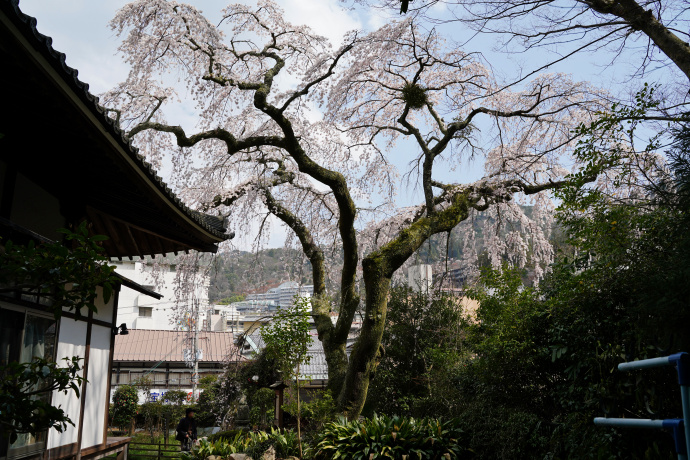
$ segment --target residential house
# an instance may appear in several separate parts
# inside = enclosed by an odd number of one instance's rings
[[[58,229],[88,221],[93,234],[103,234],[110,238],[102,244],[108,256],[124,258],[192,250],[215,251],[219,243],[228,238],[222,220],[190,210],[175,196],[137,152],[77,75],[77,71],[65,65],[65,56],[52,48],[51,39],[37,32],[36,20],[21,13],[17,0],[5,0],[0,3],[0,47],[2,107],[0,117],[0,243],[10,240],[19,244],[31,241],[62,240]],[[105,303],[101,297],[97,302],[98,310],[79,316],[65,312],[59,321],[49,314],[45,302],[16,293],[0,296],[0,367],[11,361],[28,361],[37,356],[59,360],[64,357],[78,356],[82,358],[84,383],[79,398],[73,392],[52,394],[52,404],[63,408],[75,424],[61,433],[53,430],[36,437],[25,435],[12,444],[0,442],[0,459],[95,459],[114,454],[125,458],[129,438],[107,438],[107,422],[118,300],[117,292]],[[120,283],[146,295],[158,295],[121,276]]]
[[[120,385],[128,384],[148,379],[150,383],[150,398],[154,401],[165,396],[166,392],[173,389],[185,391],[192,400],[193,382],[195,377],[199,379],[209,375],[221,375],[229,362],[247,361],[239,352],[234,342],[234,335],[229,332],[215,332],[201,331],[197,333],[198,376],[194,376],[190,358],[194,346],[193,341],[194,333],[190,331],[152,330],[130,330],[128,335],[116,335],[111,380],[111,394]],[[140,390],[140,403],[145,402],[145,395]]]

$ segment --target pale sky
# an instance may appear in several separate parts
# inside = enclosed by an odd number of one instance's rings
[[[128,68],[117,54],[118,40],[108,26],[109,21],[120,7],[128,2],[121,0],[21,0],[20,7],[23,12],[36,18],[38,31],[53,38],[53,48],[66,54],[67,64],[77,69],[81,80],[89,84],[92,94],[98,94],[111,88],[126,78]],[[328,37],[334,43],[338,43],[345,32],[354,29],[371,30],[398,16],[396,11],[350,11],[342,9],[343,3],[338,0],[277,0],[286,11],[286,16],[289,21],[308,25],[318,33]],[[600,86],[607,87],[618,87],[626,85],[627,71],[600,65],[607,62],[601,55],[585,55],[569,60],[558,68],[549,70],[575,74],[575,78],[587,79]],[[495,71],[508,77],[516,75],[523,68],[534,68],[535,64],[528,55],[507,55],[492,51],[494,36],[480,36],[472,41],[465,51],[481,51],[487,61]],[[188,2],[201,9],[212,20],[220,18],[220,10],[231,2],[226,0],[193,0]],[[477,180],[482,174],[482,161],[465,166],[461,180]],[[401,205],[415,204],[421,201],[420,191],[411,189],[401,194],[399,201]],[[174,113],[175,121],[183,126],[194,124],[193,114],[180,109]],[[275,228],[268,243],[269,248],[283,246],[285,231]],[[458,38],[464,32],[457,24],[443,26],[442,34]],[[237,236],[235,243],[240,249],[249,249],[250,240],[242,240],[242,236]],[[397,165],[403,173],[405,164]]]

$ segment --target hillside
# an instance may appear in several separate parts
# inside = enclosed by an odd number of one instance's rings
[[[246,294],[265,291],[286,281],[295,281],[310,285],[312,281],[310,264],[300,251],[294,249],[274,248],[254,253],[242,251],[233,251],[217,255],[211,281],[210,300],[214,302],[224,299],[240,300]],[[410,264],[430,264],[434,266],[434,273],[438,273],[458,267],[462,259],[465,236],[457,227],[449,236],[445,234],[435,236],[422,246],[410,260]],[[484,238],[482,234],[482,227],[487,217],[481,214],[473,223],[477,238],[476,241],[480,267],[490,264],[485,254]],[[557,251],[564,247],[562,231],[554,228],[552,242]],[[337,291],[338,275],[336,270],[328,281],[328,285]],[[531,208],[525,207],[526,215],[530,214]],[[526,280],[530,277],[528,268]]]

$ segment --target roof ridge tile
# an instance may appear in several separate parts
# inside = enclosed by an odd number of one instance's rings
[[[178,197],[153,169],[140,153],[138,148],[132,145],[132,141],[118,123],[108,115],[107,109],[100,104],[100,99],[89,92],[89,84],[82,81],[78,78],[78,70],[71,67],[66,63],[66,54],[53,49],[53,39],[37,30],[37,19],[22,12],[19,6],[19,0],[0,1],[0,5],[9,5],[9,9],[24,28],[22,32],[27,36],[26,32],[42,45],[49,58],[48,61],[61,72],[68,84],[71,82],[80,92],[79,96],[84,98],[90,103],[91,109],[95,111],[101,123],[106,127],[109,134],[122,143],[125,151],[156,184],[165,191],[167,197],[190,218],[200,226],[218,238],[229,239],[233,237],[234,233],[228,234],[224,226],[218,228],[210,223],[204,216],[212,218],[218,218],[191,209]]]

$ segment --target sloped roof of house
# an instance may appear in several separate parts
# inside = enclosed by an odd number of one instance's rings
[[[0,59],[3,63],[3,70],[0,74],[4,110],[0,114],[2,133],[0,159],[60,199],[60,210],[73,222],[87,217],[93,224],[93,233],[111,236],[103,245],[111,257],[145,256],[192,249],[215,252],[218,243],[229,238],[222,219],[195,211],[187,207],[162,180],[138,152],[130,140],[89,91],[89,85],[79,80],[77,70],[66,65],[64,54],[52,48],[52,39],[38,32],[36,19],[20,12],[18,0],[0,1]]]
[[[184,349],[191,349],[190,339],[191,335],[188,331],[154,330],[131,329],[127,335],[115,335],[114,362],[184,362]],[[198,348],[202,350],[201,362],[209,362],[218,363],[242,361],[247,360],[241,357],[234,342],[234,335],[230,332],[200,332],[198,336]]]
[[[311,331],[313,340],[312,344],[309,346],[307,354],[310,358],[309,363],[300,367],[300,380],[328,380],[328,368],[322,343],[318,338],[315,331]],[[264,343],[259,332],[255,331],[245,336],[246,341],[250,346],[253,353],[259,353],[264,347]]]

